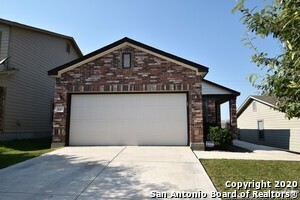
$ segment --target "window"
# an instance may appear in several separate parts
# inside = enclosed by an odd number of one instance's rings
[[[66,52],[69,53],[70,53],[71,47],[69,43],[66,43]]]
[[[131,53],[123,53],[122,58],[123,68],[130,68],[131,66]]]
[[[253,102],[252,104],[253,112],[256,112],[257,110],[257,106],[256,102]]]
[[[263,120],[258,120],[258,135],[260,140],[264,140],[265,139],[264,134],[264,124]]]

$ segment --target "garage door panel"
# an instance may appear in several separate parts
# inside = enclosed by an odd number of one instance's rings
[[[172,137],[176,136],[176,132],[172,129],[176,129],[177,132],[181,132],[186,133],[186,129],[179,126],[176,126],[172,123],[160,124],[162,123],[151,123],[151,126],[145,122],[143,122],[137,121],[137,123],[127,122],[121,122],[118,126],[114,126],[107,121],[106,123],[105,121],[97,122],[95,120],[95,124],[80,124],[74,125],[71,131],[71,134],[74,134],[79,135],[75,137],[77,137],[82,133],[86,132],[90,134],[96,134],[98,135],[105,134],[113,132],[126,133],[132,133],[133,137],[134,137],[133,133],[137,133],[142,134],[146,137],[148,134],[151,138],[152,137],[156,134],[157,135],[161,135],[163,134],[169,136],[167,137]],[[171,130],[170,131],[170,126],[173,126]],[[101,126],[101,129],[99,129],[99,126]],[[91,130],[89,131],[86,130]]]
[[[72,95],[71,104],[70,129],[70,145],[187,145],[187,117],[186,94],[180,93],[175,94],[111,94],[89,95]]]

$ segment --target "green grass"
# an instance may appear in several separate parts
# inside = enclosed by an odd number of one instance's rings
[[[56,149],[51,149],[51,138],[44,138],[42,139],[26,139],[22,140],[6,141],[0,141],[0,169],[7,167],[12,165],[32,158],[37,157],[45,153],[55,150]]]
[[[288,188],[285,190],[300,190],[300,162],[280,161],[269,161],[247,160],[233,160],[223,159],[205,160],[200,160],[211,179],[219,192],[233,192],[237,188],[229,188],[225,186],[226,181],[236,182],[263,181],[270,181],[272,188],[263,188],[260,190],[253,188],[249,188],[250,192],[257,191],[265,191],[269,190],[273,191],[278,190],[284,190],[279,188],[275,188],[275,181],[298,181],[298,188]],[[237,192],[247,191],[243,189]]]

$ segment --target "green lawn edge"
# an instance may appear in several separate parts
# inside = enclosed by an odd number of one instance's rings
[[[39,139],[24,139],[20,140],[4,141],[0,141],[0,169],[2,169],[29,159],[37,157],[49,152],[50,152],[55,150],[59,148],[51,148],[51,138],[43,138]]]
[[[300,162],[294,161],[287,161],[245,160],[223,159],[200,159],[201,164],[202,164],[212,181],[218,191],[219,192],[224,193],[238,191],[236,193],[245,192],[250,189],[251,195],[253,191],[257,192],[278,191],[278,190],[293,191],[291,190],[298,192],[298,196],[299,198],[300,185]],[[235,182],[269,182],[271,187],[263,187],[258,189],[254,187],[254,186],[250,188],[237,190],[237,188],[229,187],[226,186],[226,182],[230,187],[230,183]],[[297,188],[289,187],[275,188],[276,182],[278,181],[282,181],[286,183],[289,181],[297,181]],[[232,197],[227,199],[233,199]]]

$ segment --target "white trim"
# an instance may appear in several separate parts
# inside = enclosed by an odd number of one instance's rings
[[[75,68],[85,64],[100,57],[101,57],[114,51],[117,49],[121,48],[125,46],[126,46],[126,42],[124,43],[119,45],[108,50],[91,57],[75,64],[68,67],[57,72],[59,73],[55,76],[53,77],[61,77],[62,74]]]
[[[274,107],[274,105],[266,102],[264,101],[251,96],[251,98],[259,102],[267,105],[271,107]]]
[[[203,77],[204,77],[206,73],[204,72],[198,72],[198,69],[189,65],[186,64],[170,58],[154,52],[143,48],[132,44],[128,42],[125,42],[112,48],[106,51],[100,53],[96,55],[86,59],[82,61],[68,67],[59,71],[57,75],[53,75],[52,77],[56,77],[57,78],[61,77],[62,74],[75,68],[85,64],[91,61],[101,57],[114,51],[121,48],[126,46],[130,46],[137,49],[150,54],[158,57],[163,59],[174,63],[192,70],[196,72],[196,75],[200,75]]]
[[[251,96],[248,96],[247,98],[242,104],[237,111],[237,117],[238,115],[238,114],[243,107],[247,104]]]

